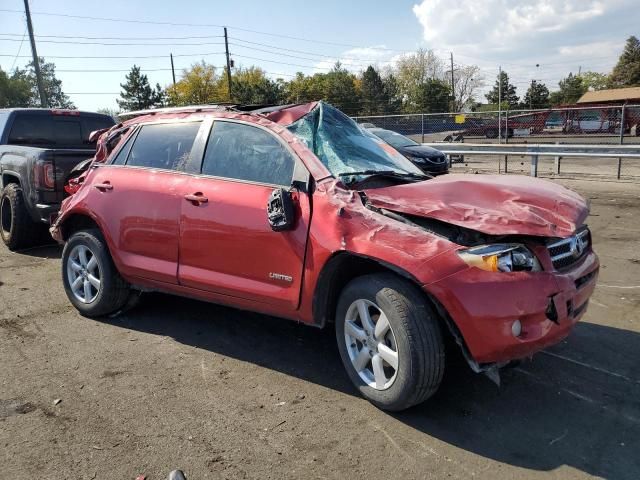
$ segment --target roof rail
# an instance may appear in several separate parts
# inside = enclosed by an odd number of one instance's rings
[[[235,106],[231,103],[227,104],[221,103],[223,104],[205,105],[199,105],[176,107],[167,107],[143,110],[126,112],[119,113],[118,116],[122,118],[127,117],[133,117],[143,115],[149,115],[166,113],[177,112],[190,112],[207,111],[228,108]]]

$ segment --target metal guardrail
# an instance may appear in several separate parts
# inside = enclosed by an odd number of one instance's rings
[[[449,155],[504,155],[506,159],[509,155],[518,156],[530,156],[531,162],[531,176],[538,177],[538,160],[540,156],[555,157],[555,168],[559,174],[562,157],[607,158],[618,158],[617,178],[620,179],[622,158],[640,159],[640,146],[636,145],[585,145],[563,144],[479,144],[452,142],[439,142],[437,143],[427,143],[423,144],[437,149]]]

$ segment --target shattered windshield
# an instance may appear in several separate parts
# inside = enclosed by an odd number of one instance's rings
[[[337,109],[323,102],[319,102],[317,106],[307,114],[287,127],[291,132],[304,142],[316,155],[335,177],[351,174],[358,175],[362,172],[387,172],[423,176],[422,172],[392,147],[370,133],[363,130],[351,119]]]

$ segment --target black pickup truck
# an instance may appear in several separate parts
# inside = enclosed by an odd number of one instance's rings
[[[96,144],[88,139],[92,131],[111,127],[115,122],[110,116],[73,110],[23,109],[0,109],[0,218],[1,222],[0,235],[9,249],[16,250],[33,244],[57,212],[64,197],[64,186],[71,171],[78,163],[95,155]]]

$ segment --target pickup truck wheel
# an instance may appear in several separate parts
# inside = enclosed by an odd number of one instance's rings
[[[422,402],[435,393],[441,382],[444,371],[445,354],[443,341],[437,317],[420,291],[409,282],[392,274],[374,274],[356,278],[346,286],[339,299],[336,318],[336,335],[341,358],[351,380],[365,398],[381,409],[393,411],[400,411]]]
[[[72,235],[65,245],[62,257],[62,274],[65,291],[70,301],[82,315],[89,317],[99,317],[120,311],[129,299],[130,287],[122,278],[114,265],[102,235],[96,230],[78,231]]]
[[[32,220],[27,210],[24,199],[23,190],[18,184],[10,183],[2,191],[0,198],[0,235],[6,246],[13,251],[28,247],[37,241],[40,233],[38,227],[40,226]]]

